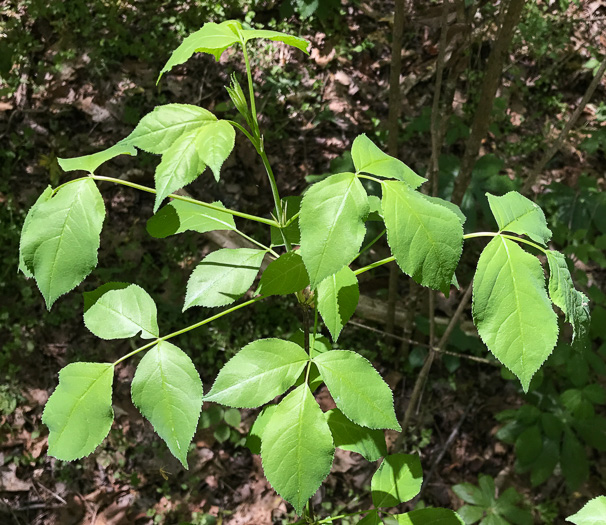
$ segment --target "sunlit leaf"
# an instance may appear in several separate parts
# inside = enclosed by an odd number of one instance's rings
[[[273,414],[277,408],[277,405],[266,405],[261,411],[255,420],[250,430],[246,440],[245,446],[254,454],[261,455],[261,444],[264,431]]]
[[[30,227],[31,218],[36,214],[39,206],[51,199],[53,192],[52,186],[47,186],[47,187],[28,211],[23,226],[20,240],[19,261],[19,269],[25,276],[29,278],[33,277],[33,267],[31,271],[27,266],[26,259],[31,265],[33,262],[33,254],[31,250],[35,251],[36,243],[31,239],[27,238],[36,236],[29,233]]]
[[[309,55],[308,49],[310,42],[302,38],[284,33],[270,30],[252,29],[242,29],[241,33],[246,43],[247,42],[253,39],[265,39],[273,41],[280,41],[290,46],[295,47]]]
[[[60,158],[57,159],[60,167],[66,172],[82,170],[93,174],[100,165],[114,158],[119,155],[125,154],[133,156],[138,155],[136,150],[131,144],[118,143],[113,146],[105,150],[92,154],[84,156],[66,159]]]
[[[237,408],[254,408],[262,405],[270,401],[275,397],[282,394],[295,383],[297,378],[309,360],[307,353],[296,343],[275,338],[269,338],[255,341],[245,346],[232,358],[221,369],[209,393],[204,397],[205,401],[210,401]]]
[[[155,302],[144,289],[134,284],[125,288],[108,291],[102,295],[91,305],[87,308],[84,314],[84,323],[91,332],[102,339],[115,339],[132,337],[140,333],[142,338],[147,339],[159,337],[159,330],[157,320],[157,311]]]
[[[151,423],[158,434],[167,444],[172,454],[187,468],[187,452],[197,426],[202,404],[202,383],[193,363],[185,353],[174,345],[165,341],[161,341],[144,355],[136,370],[131,387],[132,402]]]
[[[606,525],[606,496],[598,496],[585,504],[579,512],[566,518],[566,521],[572,522],[576,525]]]
[[[558,330],[556,314],[553,310],[545,289],[545,279],[542,267],[538,259],[522,250],[515,241],[498,236],[489,242],[479,259],[473,285],[473,317],[481,338],[495,357],[520,379],[523,389],[527,391],[532,377],[551,353],[557,340]]]
[[[332,409],[325,413],[326,418],[333,437],[334,443],[336,447],[358,453],[370,462],[375,461],[386,455],[387,451],[384,433],[381,430],[371,429],[357,425],[344,416],[342,412],[338,409]]]
[[[49,455],[65,461],[70,461],[89,455],[105,438],[109,432],[114,416],[112,405],[112,388],[114,368],[112,364],[79,362],[67,365],[59,372],[59,384],[49,399],[43,412],[42,421],[49,429],[48,448]]]
[[[371,479],[371,490],[373,503],[377,508],[390,507],[394,507],[415,497],[420,491],[423,479],[422,468],[418,455],[402,454],[387,455]]]
[[[93,180],[85,179],[75,181],[61,188],[54,197],[49,198],[48,189],[44,196],[44,200],[38,200],[30,214],[22,232],[20,246],[20,260],[23,268],[33,275],[49,309],[58,297],[66,293],[82,282],[97,264],[97,253],[100,242],[100,235],[105,215],[105,208],[103,200]]]
[[[318,286],[318,298],[317,303],[319,312],[334,341],[336,341],[342,329],[355,312],[359,298],[359,291],[357,278],[352,270],[345,266],[343,269],[323,280]]]
[[[329,428],[323,413],[314,398],[307,385],[301,385],[293,391],[281,401],[263,432],[261,450],[263,468],[267,479],[278,494],[294,506],[296,512],[300,515],[305,504],[317,490],[330,471],[333,462],[334,446]]]
[[[241,248],[239,249],[220,249],[211,253],[201,261],[192,273],[188,281],[184,310],[194,306],[214,307],[227,305],[235,301],[251,287],[258,272],[266,252],[264,250]]]

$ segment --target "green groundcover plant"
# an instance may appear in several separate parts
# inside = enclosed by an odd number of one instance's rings
[[[63,171],[84,171],[88,174],[44,191],[27,214],[20,241],[20,271],[35,280],[49,310],[60,296],[78,286],[95,267],[106,208],[96,183],[105,180],[155,194],[154,215],[146,222],[150,235],[161,238],[187,231],[233,230],[253,243],[256,248],[218,249],[201,260],[188,280],[183,309],[226,307],[223,311],[170,334],[162,332],[154,299],[137,284],[109,283],[84,294],[84,324],[99,339],[142,338],[144,344],[112,363],[76,362],[61,369],[58,386],[44,407],[43,422],[49,427],[49,454],[62,460],[74,460],[92,453],[106,437],[113,422],[112,391],[115,370],[124,360],[141,357],[131,384],[132,400],[176,457],[187,468],[187,455],[199,419],[203,400],[234,408],[263,408],[248,437],[249,447],[260,453],[266,478],[308,523],[317,522],[308,502],[331,470],[335,446],[362,454],[368,461],[383,459],[371,482],[374,507],[361,521],[364,525],[383,523],[462,523],[452,510],[427,508],[393,516],[386,510],[414,497],[421,490],[422,474],[418,456],[387,453],[383,429],[400,430],[391,390],[368,360],[351,350],[331,348],[319,335],[319,316],[335,342],[357,306],[358,275],[395,260],[403,272],[422,285],[447,294],[457,283],[455,273],[466,239],[489,238],[478,262],[473,285],[473,318],[483,341],[496,358],[519,378],[524,391],[557,342],[558,322],[552,303],[559,307],[574,329],[575,344],[583,344],[589,316],[587,298],[574,287],[564,256],[546,247],[551,235],[541,208],[516,192],[487,196],[498,230],[463,235],[464,216],[455,204],[419,192],[425,180],[397,159],[384,154],[365,134],[357,137],[350,148],[355,171],[335,174],[310,186],[302,198],[281,199],[259,126],[248,50],[256,38],[279,42],[308,52],[307,40],[275,31],[247,29],[236,21],[208,23],[183,41],[160,72],[160,77],[198,52],[210,53],[217,59],[230,47],[242,49],[248,84],[248,99],[234,75],[227,91],[242,119],[222,120],[201,107],[183,104],[164,104],[143,117],[131,134],[107,150],[83,157],[59,160]],[[174,342],[179,335],[266,298],[295,293],[303,313],[303,339],[298,342],[275,337],[250,342],[223,366],[207,395],[191,359]],[[265,166],[275,207],[265,218],[226,208],[219,202],[204,202],[174,193],[200,177],[208,168],[218,182],[223,164],[234,147],[236,131],[251,141]],[[136,155],[138,149],[162,156],[155,172],[155,188],[95,174],[99,166],[119,155]],[[383,221],[391,256],[354,270],[349,267],[361,253],[369,218]],[[270,227],[264,242],[249,237],[238,228],[236,220],[249,220]],[[323,382],[338,406],[324,414],[312,393]],[[265,258],[271,259],[250,299],[234,304],[253,286]],[[376,185],[383,197],[368,196],[362,180]],[[547,286],[538,253],[545,257],[550,272]]]

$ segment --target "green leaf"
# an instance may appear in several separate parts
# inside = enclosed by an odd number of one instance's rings
[[[158,434],[167,444],[172,454],[187,468],[187,452],[197,426],[202,404],[203,389],[201,380],[192,361],[184,352],[174,345],[165,341],[161,341],[146,353],[137,367],[132,383],[131,392],[133,403],[151,423]]]
[[[507,231],[528,236],[535,241],[542,244],[546,244],[552,236],[552,234],[547,225],[543,211],[538,205],[515,191],[513,191],[499,197],[486,193],[491,210],[496,220],[500,231]]]
[[[22,232],[20,246],[20,257],[23,267],[33,275],[49,310],[58,297],[68,292],[83,281],[97,264],[97,253],[100,241],[100,234],[105,214],[104,202],[93,180],[83,179],[69,184],[60,189],[55,196],[44,201],[38,200]],[[45,192],[45,199],[49,195]]]
[[[282,199],[282,205],[286,220],[289,220],[297,214],[300,210],[300,206],[302,198],[301,196],[290,196]],[[298,219],[295,219],[290,225],[282,230],[288,241],[293,245],[300,244],[300,233]],[[271,242],[272,246],[284,246],[284,240],[280,229],[274,226],[270,226],[271,236]]]
[[[218,181],[220,167],[231,151],[234,145],[235,133],[232,126],[224,121],[217,121],[192,130],[184,134],[163,154],[162,159],[155,172],[156,196],[154,207],[154,214],[158,209],[161,203],[168,195],[194,181],[204,170],[207,164],[211,167],[215,177]]]
[[[459,517],[463,520],[466,525],[471,525],[475,523],[481,519],[484,515],[484,508],[470,505],[465,505],[457,510]]]
[[[27,267],[26,258],[32,265],[34,253],[27,252],[37,245],[27,238],[32,235],[29,231],[32,218],[37,212],[38,208],[44,203],[51,199],[53,192],[53,188],[49,185],[38,198],[28,212],[23,225],[20,241],[19,260],[19,265],[18,269],[28,278],[32,278],[33,276],[32,270]]]
[[[545,279],[541,265],[537,258],[525,252],[514,241],[498,236],[489,242],[480,256],[473,284],[473,317],[481,338],[495,357],[520,379],[524,391],[528,391],[531,378],[551,353],[557,340],[558,331],[557,318],[545,291]]]
[[[317,490],[330,471],[333,461],[334,447],[329,427],[323,414],[307,385],[301,385],[281,401],[263,432],[261,451],[263,467],[266,477],[276,492],[293,505],[297,513],[301,514],[304,505]]]
[[[347,418],[343,414],[339,409],[333,409],[326,412],[325,415],[336,447],[361,454],[364,458],[371,462],[379,459],[387,454],[387,450],[384,433],[379,430],[375,430],[362,427],[352,422]]]
[[[164,73],[168,72],[175,66],[184,63],[196,52],[202,52],[212,54],[215,58],[217,62],[224,51],[235,43],[239,42],[238,32],[241,28],[241,24],[233,20],[229,20],[218,24],[212,22],[204,24],[202,28],[184,39],[184,40],[172,54],[168,61],[162,69],[158,78],[158,82]]]
[[[552,476],[560,457],[560,449],[559,442],[547,437],[544,437],[541,452],[532,464],[530,476],[532,486],[535,487],[545,482]]]
[[[48,454],[64,461],[70,461],[89,455],[105,438],[109,432],[114,416],[112,405],[113,364],[77,362],[68,365],[59,372],[59,384],[49,399],[43,412],[42,421],[49,429],[48,446]]]
[[[145,151],[156,154],[163,154],[177,141],[188,133],[203,126],[217,121],[216,117],[209,111],[200,107],[186,104],[165,104],[157,107],[151,112],[144,116],[130,135],[118,144],[135,146]]]
[[[309,55],[307,48],[310,46],[310,42],[302,38],[284,33],[270,30],[248,29],[244,29],[240,31],[243,37],[245,42],[259,38],[274,41],[279,41],[298,49]]]
[[[237,409],[233,408],[229,408],[231,409],[226,410],[224,415],[224,419],[227,424],[233,428],[238,429],[240,425],[242,420],[241,416],[241,412]]]
[[[305,351],[295,343],[274,338],[256,340],[247,345],[224,365],[210,391],[204,398],[205,401],[210,401],[237,408],[254,408],[262,405],[270,401],[275,397],[282,394],[293,385],[309,359]]]
[[[573,326],[573,345],[578,345],[581,347],[586,347],[588,343],[588,334],[590,322],[589,300],[583,293],[576,290],[569,270],[563,255],[556,251],[550,250],[546,252],[549,266],[549,283],[548,287],[551,300],[556,305],[564,312],[566,320]]]
[[[570,490],[577,490],[589,475],[589,465],[584,447],[571,431],[565,431],[563,439],[560,460],[560,464],[562,469],[562,473]]]
[[[317,366],[338,408],[342,411],[344,415],[357,424],[368,428],[401,430],[394,411],[393,396],[391,390],[369,361],[355,352],[344,350],[334,350],[314,357],[313,361]]]
[[[326,326],[329,330],[334,341],[337,341],[339,335],[345,325],[355,312],[359,298],[359,290],[357,277],[349,267],[345,267],[338,272],[328,277],[321,282],[318,287],[318,297],[317,301],[318,309]]]
[[[373,503],[377,508],[394,507],[415,497],[419,492],[421,488],[423,478],[420,460],[417,455],[403,454],[394,454],[386,456],[371,480],[371,490]]]
[[[441,198],[420,194],[426,200],[430,202],[444,207],[453,212],[458,218],[462,225],[466,223],[466,217],[461,210],[457,205],[451,202]]]
[[[442,508],[424,508],[422,509],[414,510],[408,513],[395,515],[398,525],[464,525],[463,521],[457,513],[451,510]]]
[[[208,208],[192,203],[179,200],[174,200],[163,207],[148,220],[146,227],[149,234],[156,238],[164,238],[170,235],[182,233],[186,231],[194,231],[200,233],[219,230],[235,230],[236,226],[232,214]],[[225,208],[219,200],[212,203],[216,207]]]
[[[283,254],[278,258],[270,263],[261,276],[257,293],[264,296],[279,295],[286,295],[303,290],[309,283],[309,279],[302,258],[298,253],[292,252],[288,252]]]
[[[389,245],[397,263],[403,271],[421,285],[436,289],[448,294],[456,267],[462,252],[463,238],[463,230],[458,216],[444,206],[427,200],[425,196],[413,190],[405,183],[393,181],[386,181],[382,183],[383,197],[382,204]]]
[[[261,455],[261,445],[263,437],[263,433],[273,414],[277,408],[277,405],[266,405],[261,411],[255,420],[250,430],[246,440],[245,446],[254,454]]]
[[[490,505],[491,500],[481,489],[470,483],[462,483],[453,486],[452,489],[455,494],[466,503],[483,507],[486,507]]]
[[[541,453],[543,445],[543,440],[540,430],[537,425],[533,425],[519,435],[515,443],[515,449],[518,465],[522,471],[527,470],[538,457]]]
[[[202,161],[206,163],[211,169],[217,182],[220,180],[220,171],[221,167],[233,149],[235,142],[235,131],[232,125],[225,120],[222,120],[209,124],[200,129],[196,145],[199,151]]]
[[[193,306],[215,307],[228,305],[235,301],[251,287],[258,272],[266,252],[262,250],[243,248],[238,249],[220,249],[211,253],[201,261],[192,273],[188,281],[184,309],[185,310]]]
[[[416,188],[428,180],[418,175],[401,161],[384,153],[364,134],[357,136],[353,143],[351,152],[355,168],[358,173],[362,172],[386,178],[393,178],[404,182],[412,188]]]
[[[316,287],[321,281],[345,267],[356,257],[364,238],[366,230],[364,222],[369,211],[367,195],[361,183],[353,173],[342,173],[329,177],[321,182],[314,184],[306,193],[302,201],[299,222],[301,233],[301,255],[308,271],[312,288]]]
[[[373,510],[368,513],[363,519],[359,521],[357,525],[382,525],[382,522],[376,510]]]
[[[157,320],[157,311],[155,302],[144,289],[134,284],[125,288],[108,291],[102,295],[91,305],[87,309],[84,314],[84,323],[91,332],[102,339],[115,339],[132,337],[140,333],[143,339],[159,338],[159,330]]]
[[[133,145],[118,143],[113,146],[105,150],[89,155],[67,159],[59,158],[57,160],[61,168],[66,172],[82,170],[93,174],[100,165],[114,158],[119,155],[125,154],[133,156],[137,156],[137,152]]]
[[[587,502],[579,512],[566,518],[566,521],[572,522],[576,525],[606,525],[606,496],[601,495]]]

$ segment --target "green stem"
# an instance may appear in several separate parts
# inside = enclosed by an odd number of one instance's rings
[[[258,137],[260,137],[260,133],[257,116],[255,101],[254,90],[252,75],[249,58],[244,40],[241,40],[241,42],[247,75],[251,112],[255,129],[253,129],[253,133]]]
[[[359,269],[353,272],[356,276],[360,274],[365,272],[393,261],[395,260],[395,256],[391,256],[384,259],[377,261]]]
[[[369,175],[360,174],[358,171],[355,175],[359,178],[364,178],[373,181],[377,183],[382,184],[383,181]]]
[[[113,363],[114,366],[144,350],[145,350],[161,342],[177,336],[202,326],[222,317],[235,311],[250,305],[263,299],[265,296],[257,296],[257,297],[228,309],[221,312],[213,316],[207,318],[199,322],[179,330],[157,339],[123,356]]]
[[[235,127],[243,133],[249,140],[257,150],[259,146],[257,141],[255,139],[249,132],[248,130],[238,123],[234,121],[230,120],[226,120],[228,123]]]
[[[357,256],[356,259],[360,257],[363,253],[369,249],[386,233],[386,229],[382,229],[384,230],[380,233],[371,241],[364,247],[362,249]]]
[[[326,518],[318,521],[317,524],[321,524],[330,523],[336,520],[341,519],[347,517],[354,516],[367,513],[371,511],[369,510],[362,510],[364,511],[359,511],[340,515]]]
[[[175,194],[169,194],[167,197],[198,205],[210,209],[221,212],[224,212],[237,217],[258,222],[276,227],[281,226],[275,221],[225,208],[188,197]],[[91,178],[95,180],[112,182],[150,193],[154,194],[158,193],[155,189],[120,179],[91,174],[89,177],[85,177],[76,180],[81,180],[87,178]]]
[[[289,219],[287,221],[282,227],[282,228],[286,228],[289,226],[298,219],[299,215],[300,215],[300,211],[299,211]]]
[[[501,233],[501,232],[478,232],[474,233],[463,235],[463,239],[466,239],[482,237],[495,237],[499,236],[515,241],[526,244],[533,247],[538,250],[546,254],[548,250],[533,242],[523,238]]]

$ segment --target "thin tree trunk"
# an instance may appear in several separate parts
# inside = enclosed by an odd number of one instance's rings
[[[527,194],[531,192],[533,186],[549,161],[550,161],[559,149],[570,131],[573,127],[598,86],[606,69],[606,59],[604,59],[598,69],[595,76],[586,91],[579,105],[569,119],[565,126],[556,139],[550,148],[547,149],[527,178],[522,188],[522,193]]]
[[[478,155],[481,144],[487,133],[490,122],[490,118],[494,100],[500,81],[504,60],[526,0],[510,0],[509,5],[496,41],[489,56],[479,99],[471,129],[470,135],[467,141],[459,172],[456,178],[451,201],[459,206],[471,181],[471,174]]]

